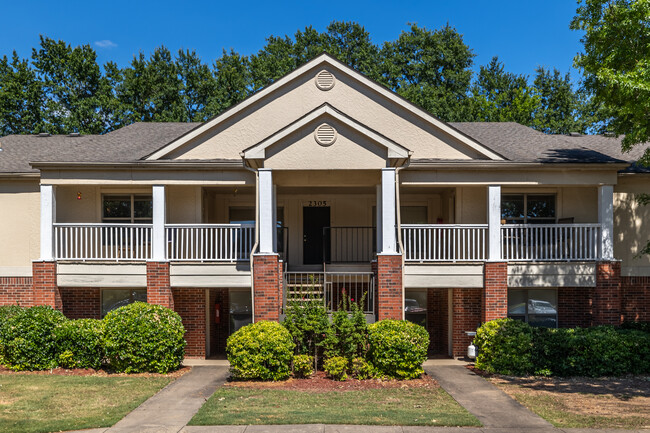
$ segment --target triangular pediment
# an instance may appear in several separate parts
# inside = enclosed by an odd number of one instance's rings
[[[326,54],[309,62],[223,113],[205,122],[146,157],[147,160],[176,159],[208,160],[215,159],[238,159],[242,153],[252,160],[253,153],[269,147],[267,140],[276,140],[271,147],[276,146],[280,137],[287,128],[301,128],[309,116],[328,115],[347,128],[351,128],[369,140],[385,149],[387,159],[403,157],[404,151],[411,150],[414,158],[425,158],[445,160],[504,160],[497,153],[400,97],[400,96]]]

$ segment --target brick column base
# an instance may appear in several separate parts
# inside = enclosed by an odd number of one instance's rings
[[[402,255],[380,255],[377,256],[377,282],[378,304],[378,320],[392,319],[397,320],[403,319],[403,315],[402,260]]]
[[[281,263],[277,254],[267,254],[269,255],[256,254],[253,258],[253,274],[254,296],[253,302],[254,308],[254,323],[262,320],[279,321],[282,302],[282,292],[281,288],[282,280],[282,273]]]
[[[33,305],[47,305],[62,312],[63,308],[61,295],[57,283],[56,262],[42,261],[38,262],[33,262]]]
[[[151,304],[157,304],[174,310],[174,300],[170,284],[169,267],[169,262],[147,262],[147,302]]]
[[[597,262],[596,279],[596,286],[593,291],[592,304],[592,315],[594,325],[620,325],[621,321],[621,266],[620,262]]]
[[[484,266],[484,285],[482,299],[482,310],[481,321],[486,322],[494,319],[507,317],[507,303],[508,299],[507,286],[507,263],[503,262],[486,262]]]

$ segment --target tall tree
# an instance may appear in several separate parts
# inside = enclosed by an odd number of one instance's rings
[[[251,73],[248,58],[237,53],[232,50],[229,53],[224,50],[222,56],[216,60],[213,66],[213,71],[215,78],[215,91],[211,98],[208,110],[211,115],[215,115],[222,112],[246,98],[251,92]]]
[[[181,93],[182,103],[184,110],[182,120],[190,122],[197,121],[203,121],[210,117],[209,105],[211,100],[216,92],[217,84],[214,76],[208,65],[203,63],[197,55],[195,51],[185,50],[179,50],[176,61],[177,72],[181,83]]]
[[[552,72],[543,67],[538,67],[533,84],[535,92],[539,97],[540,106],[535,115],[533,126],[542,132],[554,134],[567,134],[573,132],[585,133],[588,126],[588,119],[583,119],[583,102],[578,93],[574,90],[569,73],[562,75],[555,67]]]
[[[384,78],[389,87],[404,97],[444,120],[449,121],[460,121],[467,120],[469,116],[468,97],[472,75],[473,52],[464,42],[462,36],[455,29],[448,25],[438,30],[432,31],[412,24],[408,32],[402,32],[396,41],[385,43],[380,56]]]
[[[43,127],[43,122],[41,109],[44,101],[43,89],[40,81],[26,59],[21,59],[14,50],[11,60],[4,56],[0,59],[0,136],[12,134],[27,134],[41,131]]]

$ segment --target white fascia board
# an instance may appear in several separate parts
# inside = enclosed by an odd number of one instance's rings
[[[409,158],[409,150],[355,121],[351,118],[342,114],[328,104],[324,104],[307,115],[285,128],[275,133],[266,139],[243,152],[245,159],[264,159],[266,149],[321,116],[326,114],[364,135],[388,149],[388,158]]]
[[[355,79],[390,100],[397,105],[426,121],[488,158],[495,160],[504,160],[503,157],[471,138],[463,134],[459,131],[420,108],[402,98],[392,91],[376,83],[362,74],[330,57],[325,53],[305,64],[221,114],[206,122],[146,157],[145,160],[156,160],[161,158],[202,134],[218,124],[244,110],[269,94],[289,83],[313,67],[320,64],[326,64],[332,68]]]

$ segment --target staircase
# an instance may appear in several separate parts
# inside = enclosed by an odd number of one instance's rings
[[[298,303],[299,305],[310,302],[316,302],[325,303],[325,277],[324,273],[314,272],[286,272],[284,288],[285,292],[284,297],[284,303],[283,307],[286,309],[287,304]]]

